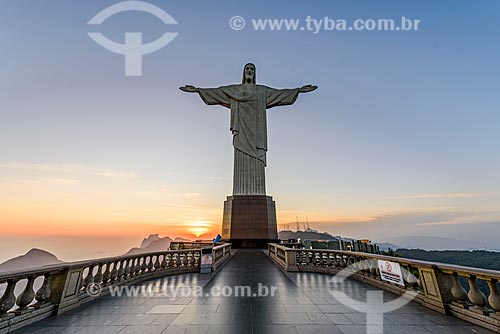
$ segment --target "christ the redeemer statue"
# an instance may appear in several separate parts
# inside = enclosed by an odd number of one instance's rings
[[[272,107],[290,105],[296,101],[298,94],[315,90],[317,86],[308,85],[292,89],[276,89],[256,84],[256,69],[254,64],[249,63],[244,66],[242,83],[214,88],[199,88],[188,85],[180,88],[183,92],[197,92],[207,105],[220,105],[231,109],[231,115],[230,130],[233,135],[234,159],[233,195],[266,195],[265,180],[266,154],[268,149],[267,140],[266,110]]]

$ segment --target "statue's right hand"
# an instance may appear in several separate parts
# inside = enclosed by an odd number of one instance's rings
[[[180,87],[180,90],[187,92],[198,92],[198,88],[194,87],[196,86],[188,85],[184,85],[186,86]]]

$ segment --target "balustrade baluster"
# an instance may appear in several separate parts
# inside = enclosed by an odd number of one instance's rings
[[[88,271],[87,275],[84,280],[83,279],[82,286],[83,288],[87,288],[88,286],[94,282],[93,275],[93,271],[95,267],[95,265],[93,264],[88,267]]]
[[[148,272],[151,272],[154,266],[153,261],[153,256],[149,256],[151,257],[148,257],[149,261],[147,265],[147,268]]]
[[[13,280],[7,280],[7,285],[6,289],[4,293],[0,299],[0,317],[3,313],[4,314],[10,310],[16,303],[16,298],[14,294],[15,288],[18,281],[19,280],[15,279]]]
[[[161,266],[162,269],[166,269],[168,266],[168,254],[164,254],[163,257],[162,261]]]
[[[366,259],[362,257],[357,257],[357,261],[358,261],[357,265],[358,267],[358,271],[363,275],[367,274],[366,273]]]
[[[94,277],[94,283],[99,284],[100,284],[103,278],[103,275],[102,270],[103,264],[101,263],[100,262],[97,266],[97,271]]]
[[[490,292],[488,297],[488,301],[491,308],[498,313],[500,313],[500,295],[498,290],[497,285],[498,280],[494,279],[491,279],[487,281],[487,282],[489,289]]]
[[[172,268],[174,265],[174,254],[169,254],[168,257],[168,268]]]
[[[42,285],[38,290],[35,295],[35,300],[36,298],[37,302],[33,307],[38,308],[43,305],[47,304],[52,292],[51,289],[50,285],[51,281],[51,277],[50,273],[46,273],[44,276],[44,280]]]
[[[362,267],[363,273],[364,275],[369,276],[370,274],[370,265],[371,267],[370,259],[366,258],[362,258]]]
[[[377,273],[378,261],[375,259],[371,259],[370,262],[370,272],[372,276],[372,277],[376,277]]]
[[[184,263],[184,253],[180,253],[179,256],[179,267],[183,267]],[[215,257],[214,255],[213,261],[215,264]]]
[[[126,273],[125,277],[126,279],[131,278],[133,277],[135,270],[135,259],[131,258],[133,259],[128,259],[126,263],[125,271]]]
[[[129,265],[130,271],[129,278],[136,276],[136,275],[138,264],[137,265],[138,260],[137,258],[133,258],[129,260]]]
[[[131,272],[131,261],[130,259],[128,260],[124,260],[123,264],[124,268],[123,280],[126,280],[130,274]]]
[[[486,297],[480,290],[477,286],[476,281],[476,277],[471,275],[472,276],[467,277],[468,282],[469,284],[469,288],[468,297],[470,302],[478,309],[484,309],[487,304],[487,299]]]
[[[147,268],[148,268],[146,262],[149,257],[143,257],[142,259],[142,263],[140,267],[140,269],[142,273],[143,274],[144,274]]]
[[[418,279],[412,272],[412,268],[413,267],[409,266],[405,268],[404,274],[404,281],[410,286],[414,288],[417,288],[419,284]]]
[[[113,264],[113,268],[110,273],[109,282],[111,284],[116,281],[118,280],[118,271],[117,266],[118,268],[119,261],[114,261]]]
[[[345,260],[346,267],[345,268],[353,267],[351,267],[353,263],[352,262],[353,258],[349,255],[346,255]]]
[[[362,265],[363,275],[368,276],[370,275],[370,265],[371,267],[370,259],[366,258],[362,258],[363,263]]]
[[[124,279],[125,273],[125,266],[126,260],[121,260],[123,261],[118,261],[119,267],[117,271],[117,281],[122,281]]]
[[[331,254],[330,253],[326,253],[326,266],[327,268],[331,268],[332,262]]]
[[[19,308],[14,312],[18,313],[21,313],[27,310],[30,303],[34,300],[35,294],[33,287],[34,282],[35,278],[34,276],[29,276],[27,279],[27,283],[25,288],[21,294],[17,297],[16,302],[16,303]]]
[[[355,257],[353,256],[349,256],[348,259],[349,263],[348,267],[350,267],[352,271],[357,271],[357,262]]]
[[[338,259],[339,263],[341,269],[345,268],[347,266],[346,259],[344,255],[339,255]]]
[[[459,303],[460,304],[466,304],[467,302],[467,293],[466,291],[461,284],[458,279],[458,276],[455,272],[454,274],[449,276],[452,281],[452,286],[450,290],[452,296],[455,302]]]
[[[112,263],[108,262],[107,264],[106,262],[106,268],[102,277],[102,284],[105,285],[106,285],[111,278],[111,270],[110,268]]]
[[[175,259],[177,255],[174,253],[175,254],[170,254],[169,259],[169,267],[171,268],[175,267],[175,263],[176,259]]]
[[[135,259],[135,264],[133,272],[134,273],[134,277],[139,275],[141,270],[142,270],[141,259],[143,264],[145,263],[145,257],[142,257],[142,256]]]
[[[337,256],[334,252],[331,257],[331,261],[333,269],[334,268],[339,268],[339,264]]]
[[[136,258],[132,258],[128,260],[128,265],[127,267],[129,272],[128,277],[129,278],[131,278],[135,276],[136,268],[136,263],[137,259]]]
[[[156,255],[156,258],[154,263],[154,267],[155,271],[159,270],[161,266],[160,259],[159,261],[160,255]]]

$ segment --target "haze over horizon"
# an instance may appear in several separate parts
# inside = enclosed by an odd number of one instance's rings
[[[167,47],[144,57],[142,77],[124,77],[124,57],[105,50],[87,36],[87,31],[100,31],[111,39],[122,43],[125,31],[142,31],[146,41],[154,40],[167,29],[158,19],[146,13],[122,13],[91,29],[86,23],[98,12],[117,1],[66,2],[59,0],[38,2],[20,1],[4,2],[0,17],[4,49],[0,55],[0,180],[0,261],[24,253],[35,246],[52,252],[64,260],[78,259],[86,249],[89,257],[116,255],[139,243],[146,235],[212,239],[220,230],[223,200],[231,193],[233,151],[229,129],[229,112],[220,106],[204,106],[196,96],[184,94],[177,87],[189,84],[207,88],[239,82],[244,63],[255,62],[258,83],[280,88],[291,88],[309,84],[319,85],[317,92],[301,96],[295,105],[268,111],[269,146],[266,190],[277,202],[278,230],[285,224],[308,219],[313,228],[337,235],[383,241],[409,236],[442,237],[477,243],[489,248],[500,248],[500,175],[498,91],[500,84],[499,1],[483,1],[481,7],[468,3],[422,1],[414,4],[396,1],[364,2],[316,1],[314,8],[303,2],[285,8],[278,2],[260,1],[235,6],[232,1],[202,2],[148,1],[167,11],[179,24],[167,28],[180,34]],[[422,20],[420,31],[395,32],[273,31],[232,30],[227,23],[235,15],[251,18],[302,18],[306,16],[341,18],[398,18],[403,16]]]

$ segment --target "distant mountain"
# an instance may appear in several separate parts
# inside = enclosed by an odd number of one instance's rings
[[[390,249],[395,250],[401,247],[398,247],[400,246],[390,243],[376,243],[379,247],[381,251],[387,252]]]
[[[485,244],[480,243],[466,240],[459,240],[448,238],[438,237],[416,236],[410,236],[406,237],[388,238],[388,240],[383,240],[387,242],[393,243],[400,246],[398,248],[414,249],[437,250],[486,250]],[[494,249],[488,249],[491,250],[496,250]]]
[[[26,269],[39,267],[48,265],[64,263],[64,261],[59,260],[56,256],[46,251],[34,248],[33,248],[24,255],[19,256],[6,261],[0,264],[0,272]]]
[[[332,240],[336,239],[335,237],[327,233],[304,231],[280,231],[278,234],[279,239],[283,240],[292,239],[297,239],[299,238],[303,240],[306,239],[327,240]]]
[[[173,240],[168,236],[160,238],[158,234],[152,234],[143,240],[140,247],[135,247],[129,250],[125,255],[132,255],[145,253],[156,252],[164,251],[169,249],[170,244]]]
[[[151,243],[160,239],[159,234],[151,234],[146,238],[144,238],[139,248],[144,248],[148,247]]]

